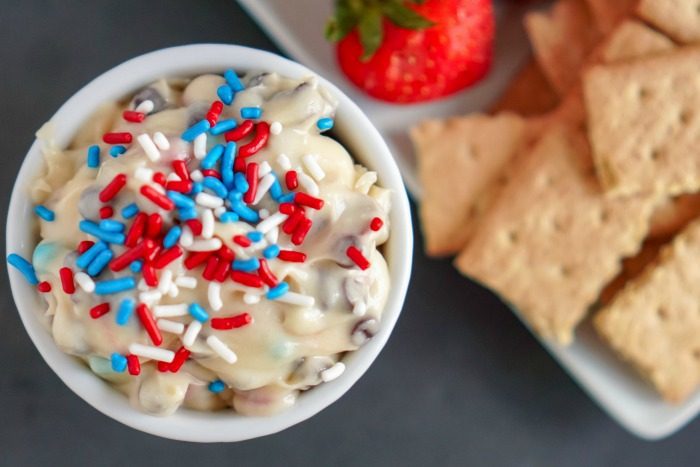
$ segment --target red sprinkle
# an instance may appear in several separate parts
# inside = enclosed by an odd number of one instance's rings
[[[103,135],[103,141],[108,144],[128,144],[132,142],[132,134],[127,132],[113,132],[111,133],[107,133]]]
[[[217,252],[219,256],[223,259],[228,261],[232,261],[235,259],[235,255],[234,251],[229,248],[225,245],[222,245],[218,252]]]
[[[229,317],[220,317],[211,319],[210,324],[213,329],[222,330],[229,330],[242,327],[252,323],[253,319],[249,313],[242,313],[237,315]]]
[[[235,128],[225,133],[224,137],[227,142],[236,141],[240,140],[252,132],[255,126],[254,122],[251,120],[246,120]]]
[[[201,172],[204,177],[208,177],[207,176],[215,178],[221,180],[221,174],[217,170],[211,169],[202,169]]]
[[[305,215],[302,210],[298,209],[291,214],[285,221],[282,226],[283,232],[287,234],[292,234],[297,228],[301,221],[305,219]]]
[[[59,271],[60,278],[62,286],[63,291],[67,294],[73,294],[75,291],[75,286],[74,281],[73,274],[72,270],[68,267],[62,267]]]
[[[107,219],[111,217],[112,217],[114,212],[112,207],[110,206],[102,206],[99,211],[99,215],[100,219]]]
[[[149,251],[155,246],[154,241],[150,239],[146,239],[134,247],[125,251],[110,262],[109,266],[111,270],[117,272],[122,270],[128,266],[134,261],[143,257],[147,251]]]
[[[294,197],[294,202],[300,205],[309,207],[316,210],[320,210],[324,204],[323,200],[312,196],[306,193],[302,192],[297,192]]]
[[[110,311],[110,304],[107,302],[96,305],[89,310],[89,313],[92,319],[97,319],[106,314]]]
[[[94,245],[94,242],[89,240],[84,240],[79,243],[77,247],[78,254],[82,254]]]
[[[212,255],[207,259],[207,263],[202,275],[203,278],[209,281],[214,281],[216,273],[219,263],[220,259],[216,256]]]
[[[312,226],[312,221],[307,218],[302,219],[297,227],[294,231],[291,239],[292,243],[296,245],[300,245],[304,242],[305,238]]]
[[[160,172],[155,172],[152,178],[152,180],[156,183],[160,184],[161,186],[165,186],[166,184],[166,176],[164,173]]]
[[[155,346],[159,346],[163,341],[163,339],[159,329],[157,327],[156,322],[149,308],[144,304],[139,304],[136,310],[139,318],[141,322],[152,341]]]
[[[139,375],[141,371],[141,366],[139,360],[137,356],[132,354],[126,355],[128,371],[130,375]]]
[[[307,257],[305,253],[299,251],[289,250],[280,250],[279,254],[277,258],[282,261],[291,262],[305,262]]]
[[[176,174],[180,177],[181,181],[190,181],[190,177],[188,169],[186,164],[184,160],[172,160],[172,166]]]
[[[151,213],[148,218],[146,230],[145,237],[154,238],[160,234],[163,223],[162,217],[157,213]]]
[[[360,269],[365,270],[370,266],[370,262],[365,257],[360,250],[353,245],[351,245],[346,249],[346,254]]]
[[[148,218],[147,214],[143,212],[139,212],[136,216],[126,236],[125,243],[126,247],[134,247],[137,243],[139,239],[143,236],[146,226]]]
[[[140,112],[129,110],[125,110],[123,113],[123,119],[130,122],[136,123],[140,123],[144,121],[146,115],[142,112]]]
[[[279,211],[284,214],[290,215],[294,212],[296,211],[296,206],[293,204],[288,202],[284,202],[279,205]]]
[[[371,220],[370,225],[370,229],[374,231],[378,231],[382,228],[383,224],[383,223],[382,219],[378,217],[375,217]]]
[[[237,172],[245,172],[246,166],[245,160],[242,158],[236,158],[234,162],[234,171]]]
[[[104,203],[108,202],[118,194],[121,189],[125,186],[127,179],[126,174],[120,173],[115,176],[112,180],[99,194],[99,200]]]
[[[231,277],[233,281],[247,286],[254,287],[258,288],[263,286],[263,280],[259,276],[241,271],[233,270],[231,273]]]
[[[158,242],[154,242],[152,248],[147,248],[144,254],[144,260],[150,263],[152,263],[160,253],[162,249],[162,245]]]
[[[269,137],[269,123],[260,120],[255,126],[256,132],[254,138],[248,143],[240,147],[238,153],[238,157],[245,158],[249,157],[255,154],[263,148],[264,148],[268,141]]]
[[[166,362],[160,361],[158,361],[157,364],[157,368],[159,372],[165,372],[169,371],[170,367],[171,364]]]
[[[259,261],[260,265],[258,269],[258,273],[261,278],[268,286],[273,287],[277,285],[279,281],[269,268],[268,264],[265,258],[260,258]]]
[[[297,172],[294,170],[290,170],[286,172],[285,179],[286,185],[289,191],[290,190],[294,190],[298,187],[298,183]]]
[[[186,269],[191,270],[207,261],[209,257],[214,253],[210,251],[203,252],[192,252],[184,262]]]
[[[51,292],[52,288],[50,283],[46,281],[41,281],[37,286],[37,290],[42,293],[46,293]]]
[[[223,110],[223,103],[217,100],[212,103],[209,110],[206,115],[206,118],[209,122],[211,127],[215,126]]]
[[[253,243],[252,242],[247,236],[243,235],[237,235],[233,237],[233,241],[237,244],[243,247],[247,247],[251,245]]]
[[[249,204],[253,202],[255,198],[257,192],[258,182],[258,163],[249,163],[246,168],[246,177],[249,187],[248,191],[244,194],[243,199],[244,202]]]
[[[174,191],[186,194],[192,190],[193,185],[191,181],[168,181],[165,186],[166,190]]]
[[[190,229],[195,237],[201,235],[202,231],[202,224],[200,220],[196,219],[190,219],[185,222],[185,223]]]
[[[215,271],[214,275],[214,279],[219,282],[224,282],[228,276],[231,268],[231,261],[228,261],[223,258],[221,258]]]
[[[149,287],[156,287],[158,284],[158,279],[155,272],[155,268],[151,264],[147,263],[143,265],[142,271],[142,275],[144,280]]]
[[[180,369],[189,357],[191,352],[183,346],[182,346],[175,352],[175,356],[173,360],[168,366],[169,371],[175,373],[180,370]]]
[[[157,269],[161,269],[165,267],[184,253],[181,247],[175,244],[174,246],[166,250],[159,255],[153,262],[153,266]]]
[[[140,193],[155,204],[165,210],[169,211],[174,209],[174,205],[173,201],[163,194],[159,192],[150,185],[143,185],[140,189]]]

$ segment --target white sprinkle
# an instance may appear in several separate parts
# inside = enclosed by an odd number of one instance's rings
[[[146,291],[150,288],[147,284],[143,278],[141,278],[137,286],[137,289],[142,292]]]
[[[214,209],[218,207],[223,206],[224,202],[222,198],[206,193],[200,191],[195,198],[195,202],[201,206],[212,209]]]
[[[202,230],[201,235],[204,239],[208,239],[212,238],[214,234],[215,224],[214,212],[210,209],[204,209],[201,214]]]
[[[359,317],[363,317],[366,313],[367,307],[365,303],[366,302],[360,301],[354,305],[353,310],[353,314]]]
[[[250,305],[256,304],[260,302],[261,298],[260,295],[255,294],[251,293],[245,293],[243,296],[243,300],[245,304]]]
[[[206,340],[209,347],[223,359],[230,364],[234,364],[237,360],[237,356],[233,350],[232,350],[217,337],[211,334]]]
[[[299,184],[305,192],[312,196],[319,196],[320,191],[318,186],[312,178],[299,169],[297,169],[298,182]]]
[[[311,175],[317,181],[321,181],[325,177],[325,173],[321,167],[318,162],[318,156],[313,154],[308,154],[303,156],[303,161],[304,165]]]
[[[157,147],[161,150],[167,150],[171,147],[169,141],[165,135],[161,132],[155,132],[153,136],[153,140]]]
[[[222,241],[217,237],[209,239],[203,240],[197,240],[193,241],[191,245],[187,249],[191,251],[212,251],[220,249],[222,245]]]
[[[194,182],[198,182],[202,181],[204,177],[201,171],[197,169],[190,173],[190,177]]]
[[[271,123],[270,128],[270,132],[274,135],[278,135],[282,132],[283,128],[282,124],[277,121],[275,121]]]
[[[151,305],[158,302],[162,297],[162,293],[156,289],[152,289],[139,294],[139,300],[148,304]]]
[[[160,160],[161,155],[159,150],[152,139],[149,135],[144,133],[138,136],[137,140],[143,149],[145,153],[152,162],[156,162]]]
[[[129,345],[129,352],[134,355],[155,360],[169,363],[173,361],[175,354],[173,351],[161,348],[134,343]]]
[[[158,305],[153,308],[153,315],[158,318],[169,317],[184,316],[188,314],[188,303],[182,303],[180,304]]]
[[[135,111],[137,112],[141,112],[145,114],[147,114],[151,113],[154,109],[154,105],[153,101],[149,100],[144,100],[135,107]]]
[[[361,193],[366,194],[368,193],[370,188],[377,182],[377,176],[376,172],[371,171],[367,171],[361,176],[357,180],[355,184],[354,188]]]
[[[148,183],[152,182],[152,179],[154,172],[152,169],[145,167],[138,167],[134,172],[134,178],[144,183]]]
[[[277,162],[284,171],[287,171],[291,169],[291,163],[287,155],[283,153],[280,153],[277,158]]]
[[[159,319],[156,324],[159,329],[165,332],[174,334],[178,334],[178,335],[183,333],[185,327],[183,323],[176,322],[171,320]]]
[[[199,134],[194,140],[193,145],[194,156],[200,160],[205,157],[207,152],[206,150],[207,136],[206,132]]]
[[[189,289],[193,289],[196,288],[197,284],[197,280],[195,277],[187,276],[180,276],[175,279],[175,284],[180,287]]]
[[[182,228],[182,232],[179,241],[180,245],[186,248],[190,247],[192,245],[194,238],[193,239],[193,234],[191,230],[187,225]]]
[[[288,292],[276,299],[276,301],[282,302],[294,305],[310,307],[314,305],[315,301],[314,297],[293,292]]]
[[[345,365],[341,362],[338,362],[326,370],[322,371],[320,375],[323,382],[329,382],[336,379],[344,373],[345,369]]]
[[[181,180],[179,176],[176,173],[172,172],[168,174],[166,178],[166,181],[179,181]]]
[[[267,161],[264,161],[260,163],[258,171],[258,178],[260,179],[271,172],[272,170],[271,166],[270,165]]]
[[[214,213],[217,218],[221,218],[219,217],[228,210],[226,208],[225,206],[221,206],[219,207],[214,209]]]
[[[210,282],[208,290],[208,299],[210,306],[213,311],[219,311],[223,307],[223,303],[221,297],[221,284],[217,282]]]
[[[264,234],[268,233],[272,229],[278,226],[284,222],[288,217],[288,215],[280,212],[275,212],[268,217],[257,224],[256,230]]]
[[[161,274],[157,287],[158,291],[164,294],[168,293],[169,289],[172,284],[173,272],[169,269],[165,269]]]
[[[259,181],[257,190],[256,195],[254,199],[252,204],[255,205],[260,202],[260,201],[268,191],[276,179],[274,175],[269,173]]]
[[[81,289],[87,293],[92,293],[95,289],[95,284],[91,277],[86,274],[87,273],[81,272],[77,272],[74,277],[75,281],[77,282]]]
[[[173,283],[170,287],[167,293],[168,296],[172,298],[177,298],[175,297],[179,296],[179,290],[178,286]]]
[[[279,228],[275,227],[271,228],[265,235],[265,237],[269,244],[275,244],[278,242],[279,236]]]
[[[187,348],[191,347],[194,343],[196,339],[202,328],[202,323],[194,319],[188,326],[182,338],[183,345]]]
[[[258,211],[258,216],[259,214],[260,219],[265,219],[270,216],[270,212],[267,209],[263,208]]]

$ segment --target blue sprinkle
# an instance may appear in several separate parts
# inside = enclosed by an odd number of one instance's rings
[[[217,90],[217,95],[222,102],[227,105],[231,105],[234,95],[232,88],[227,84],[222,84]]]
[[[31,263],[19,255],[13,253],[13,254],[8,255],[7,259],[8,263],[17,269],[25,278],[29,283],[33,285],[38,285],[39,281],[36,275],[35,269]]]
[[[259,107],[242,107],[240,111],[241,118],[246,119],[259,119],[262,115],[262,109]]]
[[[182,221],[184,221],[197,218],[197,212],[195,208],[181,208],[177,211],[179,212],[179,216]]]
[[[227,119],[225,120],[219,120],[215,126],[211,128],[210,133],[213,135],[219,135],[231,130],[237,127],[237,122],[233,119]]]
[[[239,216],[236,213],[228,211],[222,214],[219,218],[220,222],[224,223],[228,223],[235,222],[239,220]]]
[[[112,243],[122,245],[124,244],[125,238],[124,234],[114,232],[110,232],[102,230],[97,224],[91,221],[87,220],[82,220],[79,224],[79,229],[84,232],[88,234],[98,238],[108,243]]]
[[[295,192],[291,192],[281,196],[276,199],[279,203],[290,203],[294,201],[295,196]]]
[[[118,325],[123,326],[127,324],[134,311],[135,307],[135,303],[134,299],[129,298],[125,298],[120,304],[117,312],[115,320]]]
[[[89,264],[87,268],[87,272],[90,276],[94,277],[100,274],[112,259],[114,255],[111,250],[107,249],[98,254],[96,258]]]
[[[216,379],[218,380],[211,381],[208,386],[208,390],[212,392],[213,393],[217,394],[221,392],[226,389],[226,385],[223,381]]]
[[[229,189],[233,188],[234,182],[234,161],[237,147],[235,142],[232,141],[227,143],[223,156],[221,164],[221,168],[222,180],[225,186]]]
[[[247,206],[240,201],[231,202],[233,211],[240,216],[243,220],[250,222],[259,222],[259,217],[258,213]]]
[[[333,118],[325,117],[320,119],[317,122],[317,127],[320,131],[324,131],[329,130],[334,127],[334,122]]]
[[[187,142],[192,142],[196,137],[210,129],[210,124],[207,119],[203,119],[191,127],[186,130],[182,134],[180,138]]]
[[[136,203],[132,203],[122,208],[121,213],[122,217],[125,219],[129,219],[135,216],[139,211],[138,205]]]
[[[248,272],[254,271],[258,269],[260,264],[258,258],[253,258],[242,260],[234,260],[232,263],[232,269],[241,271]]]
[[[177,226],[173,226],[166,234],[163,239],[163,246],[166,248],[170,248],[174,246],[179,240],[182,233],[181,227]]]
[[[273,183],[270,187],[269,192],[273,199],[278,200],[284,195],[282,187],[277,178],[276,176],[275,179]]]
[[[105,231],[110,232],[123,232],[125,229],[125,225],[121,222],[115,220],[109,219],[104,219],[106,220],[101,220],[99,224],[99,228]]]
[[[263,235],[261,232],[257,231],[252,231],[247,233],[247,237],[252,241],[254,242],[258,242],[262,240],[263,239]]]
[[[99,167],[100,163],[100,147],[96,145],[88,147],[87,158],[87,166],[90,168],[95,168]]]
[[[76,265],[82,269],[87,268],[92,261],[103,251],[107,248],[107,244],[101,241],[96,243],[82,254],[76,259]]]
[[[216,164],[221,157],[224,151],[224,147],[222,144],[218,144],[213,146],[206,156],[201,162],[200,165],[202,169],[212,169]]]
[[[235,92],[241,91],[245,88],[237,75],[233,70],[229,69],[224,72],[224,77],[227,83],[231,88]]]
[[[228,198],[231,203],[241,202],[242,198],[242,192],[238,191],[233,191],[229,192]]]
[[[122,278],[101,281],[96,283],[94,293],[98,295],[103,295],[114,294],[125,291],[134,289],[136,286],[136,282],[133,276],[120,277]]]
[[[121,373],[125,371],[127,367],[127,361],[126,357],[120,354],[116,353],[112,353],[110,357],[112,370],[116,372]]]
[[[272,288],[267,292],[266,297],[270,300],[274,300],[282,296],[287,293],[289,289],[289,285],[285,282],[280,282],[279,284]]]
[[[141,272],[143,267],[143,261],[141,260],[136,260],[131,263],[129,267],[132,272],[137,273]]]
[[[203,179],[202,183],[204,188],[211,190],[217,196],[221,198],[225,198],[228,194],[228,190],[221,181],[213,177],[208,176]]]
[[[199,193],[203,190],[203,187],[202,182],[194,182],[192,186],[192,189],[189,194],[191,195],[195,195]]]
[[[270,245],[263,250],[263,256],[267,259],[273,259],[277,257],[279,255],[280,249],[277,245],[273,244],[274,245]]]
[[[122,145],[115,145],[110,148],[109,153],[111,157],[115,158],[123,154],[127,151],[126,147]]]
[[[193,303],[188,307],[188,311],[192,317],[198,321],[203,322],[207,321],[209,318],[209,316],[205,309],[197,303]]]
[[[167,191],[166,194],[169,199],[179,208],[195,208],[195,201],[187,196],[181,193],[174,191]]]
[[[50,222],[54,221],[55,217],[55,213],[51,210],[42,205],[39,205],[35,206],[34,211],[39,217],[48,222]]]
[[[240,193],[244,193],[248,191],[249,187],[249,185],[244,174],[241,172],[237,172],[234,176],[234,183],[236,190],[240,192]]]

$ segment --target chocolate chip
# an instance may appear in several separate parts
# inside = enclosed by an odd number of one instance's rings
[[[379,328],[379,324],[377,320],[372,318],[367,318],[369,319],[364,319],[358,322],[353,329],[351,337],[352,342],[356,345],[361,346],[371,339],[377,332]]]

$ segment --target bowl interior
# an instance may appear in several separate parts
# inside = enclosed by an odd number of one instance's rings
[[[337,135],[356,160],[378,173],[380,184],[392,190],[391,234],[384,250],[391,274],[391,287],[379,333],[359,350],[345,356],[346,372],[342,377],[301,394],[296,405],[285,412],[269,417],[243,417],[230,411],[204,412],[180,409],[173,416],[161,418],[145,414],[133,408],[126,398],[97,377],[78,360],[60,351],[40,321],[38,314],[43,307],[39,296],[14,269],[10,268],[9,275],[14,299],[27,332],[47,363],[68,387],[99,411],[129,426],[152,434],[174,439],[202,442],[237,441],[274,433],[309,418],[339,398],[361,377],[384,346],[400,313],[409,281],[412,255],[412,231],[409,205],[398,169],[386,145],[377,131],[358,107],[332,84],[320,77],[320,82],[338,98],[339,104],[335,127]],[[57,146],[64,147],[101,102],[118,99],[161,77],[190,76],[207,72],[221,72],[229,67],[238,71],[257,70],[275,71],[283,75],[300,78],[313,73],[303,66],[271,53],[234,45],[202,44],[164,49],[137,57],[114,68],[95,79],[70,98],[51,119]],[[7,253],[15,252],[29,258],[35,243],[33,206],[27,195],[29,185],[43,166],[40,143],[35,141],[24,160],[13,189],[7,221]]]

